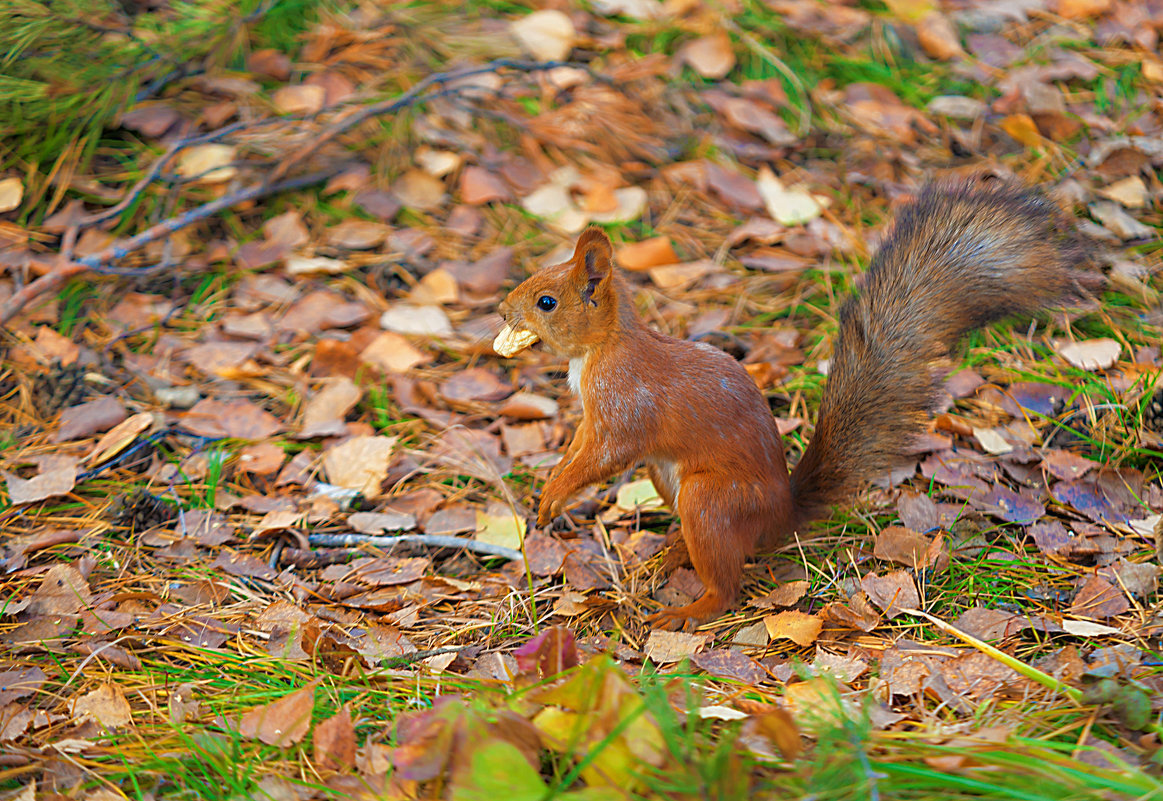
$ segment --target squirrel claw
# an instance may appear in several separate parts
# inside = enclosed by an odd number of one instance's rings
[[[668,631],[693,630],[695,621],[684,614],[682,609],[665,608],[660,611],[647,617],[645,622],[652,629]]]

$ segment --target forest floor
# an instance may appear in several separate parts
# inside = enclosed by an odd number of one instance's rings
[[[1163,506],[1163,182],[1163,6],[1156,0],[864,0],[850,4],[792,0],[558,0],[540,8],[506,0],[408,3],[299,0],[98,5],[65,55],[98,66],[116,47],[117,74],[87,87],[59,72],[59,7],[29,0],[0,19],[26,94],[61,115],[0,140],[0,798],[438,798],[531,801],[550,798],[1163,799],[1163,610],[1157,593]],[[660,575],[665,537],[676,525],[639,470],[585,491],[551,531],[535,528],[536,494],[580,417],[560,360],[537,348],[504,360],[491,349],[503,293],[540,266],[562,261],[585,224],[603,225],[651,326],[729,348],[768,397],[793,464],[812,435],[840,302],[854,288],[894,214],[928,180],[984,174],[1036,184],[1095,242],[1108,288],[1073,308],[994,325],[968,338],[916,456],[784,549],[750,561],[738,608],[693,632],[651,631],[644,618],[702,592],[692,570]]]

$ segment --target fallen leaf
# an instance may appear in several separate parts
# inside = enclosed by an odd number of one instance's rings
[[[794,610],[786,610],[773,615],[765,616],[764,622],[770,637],[774,639],[789,639],[801,646],[811,645],[819,635],[822,629],[823,620],[815,615],[811,615]]]
[[[1113,183],[1104,188],[1097,190],[1097,194],[1101,196],[1117,202],[1128,208],[1141,208],[1146,205],[1150,197],[1148,189],[1140,176],[1135,175]]]
[[[355,732],[349,704],[345,704],[335,715],[319,723],[314,729],[313,740],[315,765],[322,769],[347,770],[354,766],[356,757],[356,743]]]
[[[470,166],[463,171],[461,176],[460,191],[461,197],[464,203],[474,206],[496,201],[505,201],[511,199],[512,195],[508,187],[499,177],[479,166]]]
[[[0,180],[0,213],[11,211],[19,207],[22,201],[23,193],[23,183],[19,177],[13,176]]]
[[[75,487],[77,460],[68,458],[28,480],[23,479],[16,475],[2,471],[0,473],[6,478],[10,504],[15,505],[26,504],[69,493]]]
[[[243,400],[224,402],[207,398],[202,400],[182,415],[181,419],[183,428],[198,435],[210,437],[226,437],[245,440],[259,440],[268,438],[282,429],[282,425],[273,415],[249,401]]]
[[[765,164],[759,171],[756,181],[756,185],[771,217],[782,225],[791,226],[801,225],[814,219],[820,215],[822,208],[812,195],[803,189],[795,188],[787,189]]]
[[[356,404],[362,396],[362,390],[348,377],[335,377],[327,380],[323,387],[310,398],[304,408],[302,416],[301,427],[298,437],[304,439],[327,436],[338,436],[346,433],[346,424],[344,420],[347,414]]]
[[[101,437],[87,458],[91,465],[96,465],[113,457],[126,448],[154,423],[152,414],[144,412],[132,416],[124,420]]]
[[[526,533],[526,522],[523,517],[513,512],[506,504],[494,503],[489,506],[488,511],[477,511],[475,540],[499,546],[520,550],[523,539]]]
[[[540,61],[559,61],[565,59],[572,49],[577,36],[573,23],[565,13],[552,9],[544,9],[531,13],[512,22],[509,28],[525,51]]]
[[[929,56],[943,61],[947,61],[964,55],[956,30],[948,18],[943,14],[935,10],[924,15],[916,24],[917,38],[922,47]]]
[[[390,373],[404,373],[417,366],[431,361],[432,357],[417,348],[401,335],[390,331],[385,331],[377,336],[358,356],[361,360]]]
[[[884,611],[888,618],[892,619],[901,614],[903,609],[916,609],[922,604],[914,581],[907,571],[899,570],[882,576],[877,576],[871,572],[861,579],[861,587],[872,601]]]
[[[234,178],[239,170],[232,164],[237,156],[234,146],[211,143],[194,146],[183,151],[177,161],[177,173],[187,179],[204,184],[223,183]]]
[[[74,614],[88,608],[92,602],[92,594],[87,581],[73,565],[57,564],[46,571],[40,585],[32,595],[26,612],[31,615],[67,615]]]
[[[336,275],[346,271],[351,268],[346,262],[336,259],[318,256],[313,257],[291,256],[286,261],[286,273],[291,276],[322,274]]]
[[[707,640],[707,635],[701,634],[655,630],[651,630],[645,648],[646,655],[657,664],[668,664],[677,662],[697,652],[703,648]]]
[[[661,236],[628,244],[618,248],[616,255],[618,264],[624,269],[632,271],[644,270],[662,265],[670,265],[679,261],[668,237]]]
[[[358,491],[367,498],[377,498],[381,493],[381,484],[387,476],[389,463],[394,452],[397,438],[382,436],[356,436],[329,448],[323,454],[322,464],[329,482],[338,486]]]
[[[1104,226],[1124,240],[1130,240],[1144,238],[1152,238],[1156,236],[1155,229],[1140,222],[1129,215],[1121,205],[1112,201],[1098,201],[1090,205],[1090,212],[1102,222]]]
[[[112,683],[103,683],[96,689],[70,702],[70,713],[78,724],[90,718],[109,730],[119,728],[131,723],[132,718],[131,709],[123,691]]]
[[[366,250],[382,245],[390,232],[390,228],[383,223],[357,219],[348,219],[328,229],[327,236],[330,243],[339,247],[358,250]]]
[[[985,450],[990,454],[999,455],[1009,453],[1013,451],[1014,447],[1000,435],[996,429],[988,428],[990,429],[974,427],[972,430],[975,437]]]
[[[435,336],[449,336],[453,333],[451,324],[446,313],[437,306],[415,306],[404,304],[396,304],[383,313],[380,319],[380,326],[385,329],[400,334]]]
[[[676,57],[690,66],[702,77],[715,80],[724,78],[734,68],[736,61],[731,42],[727,33],[721,30],[695,40],[682,47]]]
[[[276,110],[281,114],[310,115],[317,113],[324,107],[325,91],[322,86],[301,84],[303,85],[285,86],[275,91],[272,97],[272,102]]]
[[[445,188],[442,182],[425,171],[420,169],[413,169],[405,173],[392,184],[391,191],[405,207],[423,211],[433,211],[440,207],[445,198]]]
[[[717,649],[691,655],[691,662],[709,674],[718,678],[734,680],[749,685],[756,685],[767,675],[761,665],[738,650],[730,649]]]
[[[238,732],[244,737],[251,739],[258,739],[267,744],[279,747],[286,747],[301,741],[310,729],[311,719],[314,703],[315,681],[297,691],[292,692],[269,704],[253,708],[242,716]]]
[[[637,481],[627,482],[618,488],[615,503],[618,509],[624,512],[647,511],[662,508],[664,504],[662,500],[650,479],[642,479]]]
[[[52,440],[56,443],[86,438],[94,434],[112,428],[126,419],[127,411],[123,405],[116,397],[103,396],[95,400],[68,408],[61,413],[60,428]]]
[[[1068,363],[1077,368],[1090,371],[1104,370],[1109,368],[1115,364],[1121,352],[1121,345],[1118,341],[1108,338],[1099,338],[1090,340],[1078,341],[1057,340],[1055,344],[1056,350]]]

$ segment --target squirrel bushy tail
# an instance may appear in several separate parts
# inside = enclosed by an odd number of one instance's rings
[[[1085,269],[1090,258],[1083,238],[1071,232],[1059,211],[1048,201],[1026,188],[1000,182],[992,185],[971,183],[930,186],[900,212],[894,228],[871,262],[862,292],[846,301],[840,310],[838,334],[814,436],[790,478],[798,525],[826,514],[830,506],[853,494],[863,482],[884,474],[904,451],[935,404],[952,348],[967,332],[1010,314],[1033,312],[1102,285],[1101,273]]]

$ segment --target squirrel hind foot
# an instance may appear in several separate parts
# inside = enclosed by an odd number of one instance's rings
[[[692,630],[698,625],[721,616],[733,603],[709,591],[693,603],[680,607],[666,607],[647,617],[646,622],[650,628],[673,631],[680,630]]]

